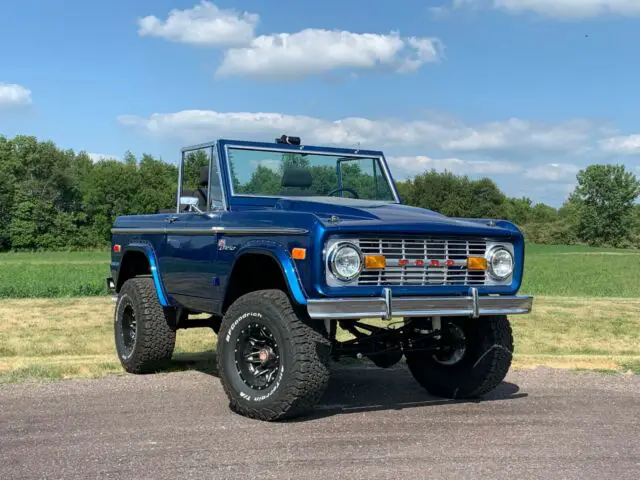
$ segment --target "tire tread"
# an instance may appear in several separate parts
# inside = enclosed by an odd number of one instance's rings
[[[154,283],[152,277],[135,277],[126,281],[120,292],[129,294],[136,309],[137,337],[133,355],[129,361],[123,362],[123,366],[127,372],[136,374],[149,373],[158,370],[163,363],[171,359],[174,350],[176,338],[175,321],[175,311],[164,307],[158,301]],[[116,307],[116,316],[118,311]]]
[[[513,335],[511,326],[506,316],[493,316],[479,318],[473,340],[481,343],[482,352],[468,371],[455,373],[451,367],[443,367],[425,355],[408,353],[406,356],[408,368],[412,375],[426,390],[435,395],[447,398],[477,398],[486,394],[495,388],[503,381],[511,366],[513,347]]]
[[[223,319],[218,340],[218,359],[223,358],[224,344],[221,340],[236,317],[259,302],[272,304],[282,315],[290,334],[289,339],[290,346],[293,350],[293,364],[289,369],[289,381],[283,385],[284,393],[279,396],[277,403],[261,408],[247,406],[234,391],[225,375],[221,374],[220,377],[223,388],[230,401],[230,407],[234,412],[250,418],[266,421],[290,419],[306,414],[313,408],[323,394],[329,379],[329,341],[318,328],[314,328],[311,323],[296,314],[286,294],[280,290],[263,290],[246,294],[234,302]],[[319,354],[319,351],[326,351],[327,355]]]

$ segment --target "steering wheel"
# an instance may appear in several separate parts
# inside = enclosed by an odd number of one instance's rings
[[[359,197],[356,191],[352,189],[347,187],[342,187],[344,188],[337,188],[327,193],[328,197],[334,194],[342,191],[346,191],[350,193],[357,199],[359,199]]]

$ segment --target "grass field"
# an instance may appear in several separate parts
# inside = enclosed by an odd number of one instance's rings
[[[596,249],[579,246],[557,246],[529,245],[526,252],[525,271],[522,293],[538,295],[640,298],[640,252],[610,249]],[[0,298],[21,298],[38,297],[47,298],[107,295],[104,279],[109,275],[109,252],[65,253],[22,253],[0,254]]]
[[[560,246],[532,245],[527,247],[525,258],[525,273],[521,292],[537,295],[601,297],[619,297],[640,298],[640,251],[630,250],[600,249],[578,246]]]
[[[107,294],[105,279],[109,274],[109,267],[110,257],[108,252],[48,252],[44,253],[10,253],[0,254],[0,298],[57,297],[94,296]]]
[[[109,374],[124,374],[115,355],[113,337],[112,318],[114,303],[108,298],[77,298],[73,299],[31,299],[5,300],[0,305],[0,383],[80,377],[98,377]],[[541,364],[561,368],[585,368],[616,372],[640,372],[640,299],[600,299],[539,297],[533,314],[526,316],[513,316],[512,321],[516,343],[515,367],[525,368]],[[215,334],[209,329],[179,330],[176,352],[170,369],[195,369],[209,371],[215,370]]]
[[[521,292],[537,295],[533,315],[512,317],[516,346],[515,366],[524,368],[536,365],[640,373],[640,252],[609,249],[592,249],[587,247],[531,245],[527,248],[524,285]],[[112,324],[113,302],[107,297],[104,279],[109,273],[109,254],[104,252],[77,253],[0,254],[0,355],[0,382],[77,377],[93,377],[124,373],[114,354]],[[215,337],[210,330],[179,331],[173,369],[193,368],[211,370],[215,368]]]

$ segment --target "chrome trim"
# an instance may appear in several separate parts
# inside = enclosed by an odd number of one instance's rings
[[[478,318],[480,314],[479,313],[479,300],[478,289],[474,287],[473,287],[469,289],[471,294],[472,300],[472,305],[473,309],[472,316],[474,318]]]
[[[275,147],[252,147],[229,144],[225,144],[224,148],[225,154],[225,160],[227,167],[227,177],[229,181],[230,189],[230,195],[237,197],[247,197],[251,198],[256,197],[260,198],[271,197],[281,198],[287,195],[277,196],[273,196],[245,194],[235,194],[233,186],[233,181],[231,177],[231,169],[228,152],[229,147],[242,150],[265,151],[287,153],[295,153],[298,151],[304,152],[304,145],[300,145],[298,150],[286,149]],[[377,159],[382,167],[385,178],[393,194],[396,203],[400,204],[400,198],[396,186],[393,182],[387,165],[386,158],[382,155],[366,155],[354,153],[349,153],[342,156],[347,157]],[[338,156],[335,152],[321,152],[314,151],[308,153],[313,155]]]
[[[513,256],[513,247],[511,243],[481,237],[459,238],[429,235],[396,237],[375,235],[362,235],[357,238],[348,240],[358,244],[364,256],[371,255],[383,255],[386,259],[385,269],[364,269],[357,281],[353,281],[349,286],[426,286],[461,285],[479,287],[483,286],[508,285],[512,282],[512,274],[500,280],[495,279],[485,270],[471,270],[467,268],[467,261],[470,256],[487,257],[489,252],[496,248],[503,248]],[[340,240],[341,236],[334,236],[328,240],[327,245]],[[340,286],[331,284],[329,275],[325,274],[328,286]],[[439,261],[438,265],[431,265],[432,260]],[[401,260],[408,262],[404,265],[399,264]]]
[[[198,235],[211,235],[219,233],[227,235],[303,235],[308,233],[308,229],[296,228],[274,228],[266,227],[262,228],[258,227],[238,227],[232,228],[215,226],[208,228],[143,228],[127,227],[129,228],[120,227],[111,229],[111,234],[158,234],[156,233],[169,234]]]
[[[385,314],[383,318],[384,319],[389,321],[392,317],[392,292],[390,288],[384,288],[383,290],[385,305]]]
[[[112,228],[111,231],[112,234],[165,234],[165,228],[128,228],[118,227],[116,228]]]
[[[176,209],[176,213],[180,213],[181,207],[180,203],[180,199],[182,195],[182,181],[184,165],[184,150],[181,154],[181,158],[179,167],[178,172],[178,186],[177,190]]]
[[[188,146],[181,148],[181,152],[183,152],[202,149],[211,147],[216,146],[217,142],[218,141],[211,141],[205,143],[193,145]]]
[[[211,227],[212,232],[223,233],[229,235],[249,235],[254,234],[277,235],[304,235],[309,233],[308,229],[300,228],[296,228],[288,227],[284,228],[272,227],[236,227],[232,228],[226,227]]]
[[[307,304],[308,315],[314,319],[349,319],[380,318],[388,320],[393,317],[465,316],[475,318],[492,315],[505,315],[526,314],[531,313],[534,296],[477,296],[477,290],[472,289],[469,296],[445,297],[395,297],[392,302],[391,289],[385,289],[383,297],[364,297],[320,299],[308,299]]]
[[[222,196],[223,211],[228,211],[228,204],[226,196],[226,189],[223,180],[221,169],[221,160],[216,152],[215,143],[211,147],[211,151],[210,156],[213,162],[214,155],[216,159],[217,169],[217,175],[219,183]],[[207,211],[212,211],[211,206],[211,169],[209,172],[208,199]]]

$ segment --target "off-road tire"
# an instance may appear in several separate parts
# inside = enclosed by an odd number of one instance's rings
[[[135,277],[126,281],[120,290],[114,314],[114,330],[116,349],[119,359],[126,372],[138,374],[149,373],[162,369],[171,359],[175,345],[176,335],[176,322],[175,313],[173,309],[163,307],[158,300],[153,280],[149,277]],[[131,352],[127,355],[122,335],[124,311],[132,309],[136,319],[135,338]]]
[[[329,365],[331,345],[324,331],[323,322],[314,322],[300,313],[295,312],[286,294],[279,290],[260,290],[243,295],[232,304],[223,318],[217,341],[218,369],[222,386],[229,400],[230,410],[246,417],[267,421],[284,420],[310,414],[325,390],[329,379]],[[253,389],[244,382],[236,365],[236,344],[244,329],[256,324],[265,325],[272,334],[279,350],[280,367],[275,375],[274,383],[264,390]]]
[[[437,396],[456,399],[471,398],[478,398],[496,388],[504,379],[511,365],[513,348],[513,338],[511,326],[506,316],[490,316],[477,319],[463,318],[451,320],[464,331],[467,342],[465,354],[458,363],[451,365],[444,365],[436,361],[431,352],[406,352],[405,355],[408,368],[415,379],[430,393]]]

